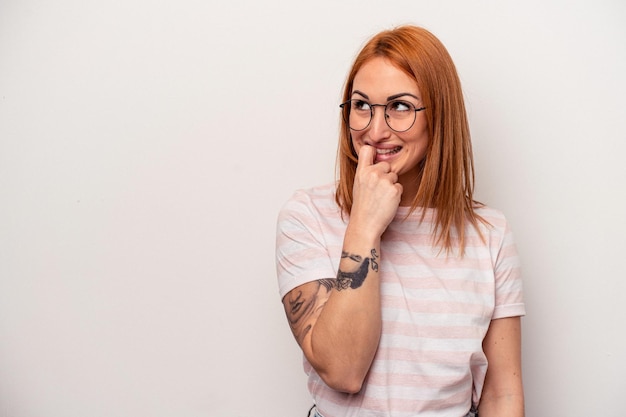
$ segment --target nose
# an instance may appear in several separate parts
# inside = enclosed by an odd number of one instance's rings
[[[372,117],[369,128],[369,134],[370,138],[374,141],[379,141],[389,137],[391,130],[388,125],[386,119],[385,111],[386,109],[384,105],[373,105],[373,112]]]

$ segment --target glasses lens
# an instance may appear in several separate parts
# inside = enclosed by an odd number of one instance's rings
[[[368,127],[372,116],[372,112],[371,107],[368,103],[362,100],[356,99],[352,99],[344,108],[344,112],[347,111],[347,115],[344,116],[350,128],[354,130],[363,130]]]
[[[395,100],[390,102],[386,105],[385,112],[387,122],[390,128],[396,131],[401,132],[408,130],[411,128],[415,121],[416,115],[416,108],[412,103],[400,100]]]

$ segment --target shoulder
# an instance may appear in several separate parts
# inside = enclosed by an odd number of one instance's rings
[[[299,201],[323,203],[329,200],[334,201],[335,194],[336,190],[336,183],[333,182],[313,187],[300,189],[296,190],[287,202],[294,201]]]
[[[508,220],[504,213],[500,210],[489,206],[481,205],[483,206],[475,207],[474,211],[478,218],[477,228],[468,232],[472,237],[476,234],[476,238],[480,237],[480,242],[488,247],[494,259],[502,255],[503,251],[508,252],[512,255],[516,252],[513,233]],[[476,240],[476,244],[479,245],[478,240]]]
[[[505,266],[509,268],[518,269],[520,263],[512,230],[506,216],[500,210],[485,206],[476,209],[476,214],[482,219],[479,223],[486,244],[496,265],[500,267]]]
[[[336,183],[330,183],[305,189],[298,189],[292,195],[284,204],[281,209],[279,215],[279,220],[288,217],[308,215],[323,216],[334,216],[339,213],[339,209],[335,201]]]
[[[483,221],[479,222],[490,233],[506,233],[509,229],[508,221],[505,215],[501,210],[485,205],[481,205],[474,208],[474,213]]]
[[[506,222],[506,218],[503,212],[496,208],[490,206],[484,205],[477,205],[474,209],[475,213],[486,220],[492,220],[497,223]]]

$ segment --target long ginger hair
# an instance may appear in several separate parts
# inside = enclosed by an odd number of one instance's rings
[[[355,75],[366,62],[377,57],[384,58],[415,80],[421,93],[430,141],[425,158],[422,162],[419,189],[411,205],[411,212],[420,207],[435,208],[435,227],[434,244],[439,245],[448,251],[457,245],[462,255],[465,247],[465,228],[467,221],[478,230],[478,222],[483,221],[473,210],[479,204],[473,200],[474,176],[473,160],[470,134],[460,81],[454,64],[444,45],[432,34],[425,29],[413,26],[402,26],[395,29],[381,32],[368,41],[356,58],[347,78],[343,94],[343,103],[351,98]],[[353,186],[357,163],[357,155],[353,146],[349,127],[342,117],[337,162],[339,177],[336,193],[336,201],[344,213],[349,214],[353,203]]]

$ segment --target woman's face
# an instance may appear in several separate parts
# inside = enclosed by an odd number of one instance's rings
[[[375,105],[372,119],[368,127],[360,131],[351,131],[353,145],[358,155],[360,148],[364,145],[373,146],[376,150],[375,163],[386,161],[391,165],[391,170],[399,175],[399,182],[404,186],[414,183],[419,174],[419,164],[425,157],[429,142],[425,115],[423,111],[415,112],[415,121],[409,130],[402,132],[393,131],[385,120],[384,107]],[[363,65],[354,78],[352,95],[351,99],[361,100],[370,104],[386,104],[391,101],[398,100],[410,103],[417,109],[423,107],[420,91],[415,81],[384,58],[374,58]]]

